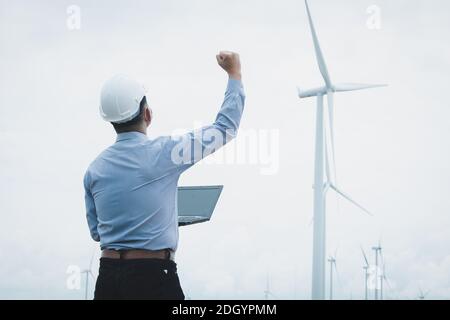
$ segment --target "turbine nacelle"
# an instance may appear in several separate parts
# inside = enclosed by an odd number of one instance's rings
[[[331,88],[324,86],[311,89],[303,90],[297,86],[297,90],[299,98],[305,98],[328,94],[330,92],[344,92],[361,90],[374,88],[385,87],[388,85],[384,84],[366,84],[346,83],[341,84],[333,85],[332,84]]]

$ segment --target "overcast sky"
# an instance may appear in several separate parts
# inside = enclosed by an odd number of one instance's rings
[[[93,251],[98,258],[98,246],[90,239],[85,218],[82,179],[87,165],[116,138],[112,127],[99,118],[99,91],[104,80],[117,73],[127,73],[145,84],[155,119],[148,133],[152,137],[212,122],[221,104],[227,76],[216,66],[215,55],[221,48],[240,52],[247,97],[240,138],[212,157],[218,160],[236,151],[238,143],[267,155],[244,163],[200,164],[183,174],[180,185],[221,184],[225,186],[211,222],[181,229],[177,261],[184,292],[190,298],[263,298],[268,274],[272,293],[278,298],[305,299],[310,297],[312,253],[312,191],[314,156],[315,99],[298,100],[295,86],[306,88],[323,85],[315,60],[303,0],[236,1],[195,0],[109,1],[0,1],[0,210],[1,214],[0,253],[0,298],[81,299],[85,289],[71,290],[67,287],[69,266],[86,267]],[[384,292],[387,298],[416,299],[421,287],[432,298],[450,298],[450,151],[450,107],[446,98],[450,81],[449,2],[442,0],[340,0],[310,0],[311,9],[331,77],[336,82],[389,83],[387,88],[335,95],[335,130],[337,175],[340,187],[374,213],[373,218],[329,192],[327,204],[327,253],[337,252],[338,279],[335,296],[343,299],[363,297],[364,279],[361,245],[374,261],[371,247],[381,240],[390,287]],[[374,4],[380,9],[380,29],[369,29],[367,9]],[[70,4],[80,8],[80,29],[73,23]],[[94,274],[99,266],[95,259]]]

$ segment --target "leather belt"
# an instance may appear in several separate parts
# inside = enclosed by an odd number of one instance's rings
[[[134,259],[152,259],[171,260],[173,261],[175,257],[175,252],[170,249],[165,249],[152,251],[150,250],[133,249],[127,250],[119,250],[103,249],[101,256],[102,258],[119,259],[129,260]]]

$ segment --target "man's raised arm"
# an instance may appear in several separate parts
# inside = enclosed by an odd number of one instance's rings
[[[240,58],[237,53],[226,51],[221,51],[216,57],[218,63],[228,74],[228,83],[223,103],[213,124],[177,137],[171,138],[171,142],[166,144],[172,163],[182,171],[183,171],[208,155],[213,153],[231,140],[236,137],[243,111],[245,100],[245,96],[241,80],[241,69]]]

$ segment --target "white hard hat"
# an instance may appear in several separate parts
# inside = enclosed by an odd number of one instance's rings
[[[142,85],[126,76],[121,74],[113,77],[107,81],[106,81],[101,90],[100,113],[103,119],[108,122],[121,123],[127,122],[137,116],[140,110],[140,103],[146,93],[145,89]]]

